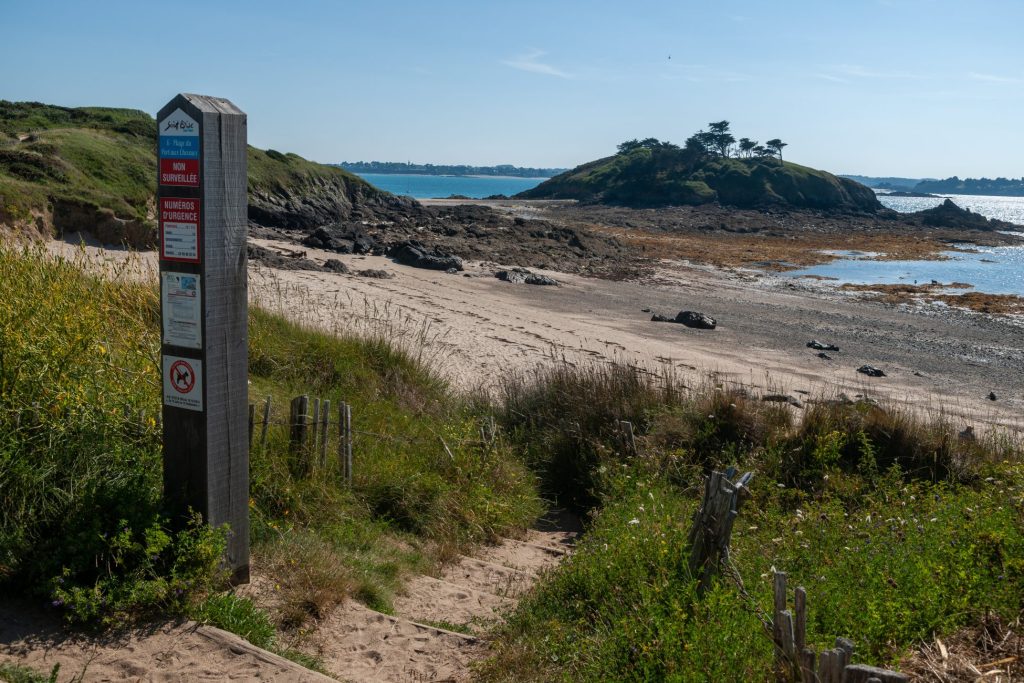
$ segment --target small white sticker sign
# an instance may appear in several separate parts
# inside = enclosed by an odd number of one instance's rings
[[[201,276],[194,274],[171,272],[163,272],[161,281],[163,332],[163,343],[195,349],[202,349],[201,288]]]
[[[203,411],[203,387],[202,364],[200,360],[164,355],[163,360],[163,405],[201,412]]]

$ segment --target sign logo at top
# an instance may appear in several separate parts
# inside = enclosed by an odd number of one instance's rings
[[[160,157],[170,159],[199,159],[199,128],[198,123],[179,108],[167,117],[159,122],[159,135]]]

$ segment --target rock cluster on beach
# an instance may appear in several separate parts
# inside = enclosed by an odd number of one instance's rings
[[[524,268],[516,268],[505,270],[500,270],[495,273],[495,277],[500,280],[512,283],[551,286],[558,286],[557,281],[550,277],[534,273]]]
[[[651,320],[654,322],[669,322],[681,324],[687,327],[699,329],[714,330],[717,325],[717,321],[712,317],[700,312],[692,311],[681,311],[674,317],[670,317],[659,314],[653,314]]]

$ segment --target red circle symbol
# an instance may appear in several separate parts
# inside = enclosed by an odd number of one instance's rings
[[[190,364],[183,360],[177,360],[171,366],[169,372],[169,379],[172,387],[178,392],[184,394],[189,393],[195,385],[196,377],[195,372]]]

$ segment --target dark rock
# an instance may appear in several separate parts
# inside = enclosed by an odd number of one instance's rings
[[[641,312],[650,313],[651,311],[651,309],[646,307],[641,309]]]
[[[997,396],[994,392],[990,392],[987,397],[989,401],[995,401],[997,400]]]
[[[834,358],[833,357],[824,352],[820,352],[817,354],[817,358],[818,357],[825,360],[831,360]]]
[[[524,268],[515,268],[508,270],[500,270],[495,273],[495,277],[501,280],[512,283],[552,286],[557,286],[558,282],[547,276],[536,274]]]
[[[381,269],[365,269],[363,270],[356,271],[356,275],[363,277],[379,279],[390,279],[394,277],[394,274]]]
[[[391,246],[387,254],[400,264],[427,269],[447,271],[451,269],[459,271],[464,270],[462,259],[458,257],[441,251],[437,249],[432,249],[415,240],[405,240]]]
[[[886,375],[883,371],[870,365],[863,365],[857,369],[857,372],[867,375],[871,377],[885,377]]]
[[[325,268],[304,256],[305,252],[287,256],[256,245],[248,244],[247,249],[247,256],[250,261],[257,261],[267,266],[284,270],[304,270],[324,272]]]
[[[815,350],[824,351],[833,351],[837,352],[840,351],[839,347],[833,344],[826,344],[821,342],[817,340],[812,340],[807,342],[806,346]]]
[[[796,398],[785,394],[768,394],[762,396],[760,400],[767,402],[775,402],[786,403],[802,409],[804,406],[803,402]]]
[[[350,271],[348,267],[342,262],[336,259],[327,259],[324,264],[324,268],[329,271],[337,273],[348,274]]]
[[[989,219],[979,214],[963,209],[954,203],[950,199],[946,199],[942,204],[934,208],[917,212],[910,215],[911,219],[920,221],[923,225],[931,227],[944,227],[962,229],[991,230],[1011,230],[1016,229],[1009,223],[994,219]]]
[[[651,321],[656,322],[676,322],[674,318],[655,313],[652,316]]]
[[[716,328],[717,322],[714,318],[702,313],[693,311],[682,311],[675,317],[675,322],[679,323],[691,328],[704,329],[712,330]]]

